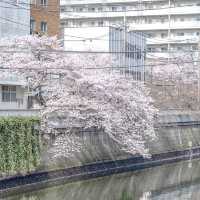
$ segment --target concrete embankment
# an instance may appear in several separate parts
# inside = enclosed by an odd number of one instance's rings
[[[187,149],[194,148],[198,148],[200,145],[200,112],[174,111],[170,111],[166,112],[162,112],[157,116],[157,120],[155,124],[157,139],[156,141],[147,141],[147,146],[149,149],[151,154],[157,154],[175,151],[181,151]],[[52,156],[45,152],[43,155],[43,165],[45,169],[54,169],[58,168],[79,166],[86,164],[91,163],[102,161],[113,160],[126,159],[132,156],[121,151],[119,146],[115,142],[110,139],[108,135],[102,132],[97,132],[94,130],[89,132],[80,132],[79,136],[84,144],[83,151],[73,154],[70,158],[66,159],[60,159],[51,163],[49,162]]]

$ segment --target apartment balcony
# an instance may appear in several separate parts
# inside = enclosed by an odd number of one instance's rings
[[[129,11],[125,13],[126,12],[110,12],[112,11],[101,12],[62,12],[60,16],[62,20],[65,19],[92,19],[105,18],[103,19],[112,18],[121,18],[125,16],[125,14],[127,18],[129,17],[148,16],[159,16],[178,15],[184,15],[199,14],[200,10],[200,6],[187,6],[183,7],[167,8],[149,10],[133,11]]]
[[[145,23],[138,24],[134,23],[129,23],[130,29],[142,31],[146,31],[166,30],[170,29],[173,30],[173,29],[175,30],[179,29],[180,30],[188,29],[186,30],[199,29],[200,29],[200,21],[191,21],[177,22],[171,21],[170,24],[168,22],[164,23],[160,23],[158,22],[149,24]]]
[[[171,38],[159,38],[161,37],[149,38],[147,40],[147,45],[154,45],[171,44],[195,44],[199,43],[199,38],[195,36],[171,36]]]
[[[95,4],[108,4],[123,3],[129,3],[138,2],[138,0],[61,0],[60,3],[61,7],[63,5],[73,6],[71,5],[80,5]],[[169,0],[143,0],[143,2],[155,2],[166,1],[166,2]]]

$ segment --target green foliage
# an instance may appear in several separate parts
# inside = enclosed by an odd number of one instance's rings
[[[25,172],[30,171],[34,169],[38,166],[40,159],[40,138],[39,131],[35,127],[39,125],[39,118],[12,117],[4,117],[0,119],[0,173],[8,173]]]
[[[127,192],[124,191],[122,194],[121,198],[119,199],[122,200],[133,200],[133,197],[129,196]]]

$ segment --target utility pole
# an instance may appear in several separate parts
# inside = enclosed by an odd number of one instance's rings
[[[171,12],[170,14],[171,8],[171,0],[169,0],[168,4],[169,8],[168,19],[168,64],[170,61],[170,55],[171,57],[170,53],[170,49],[171,51],[170,46],[171,32]]]
[[[198,63],[197,68],[198,66],[198,89],[197,87],[198,91],[198,108],[200,111],[200,67]],[[197,60],[199,61],[200,59],[200,51],[199,53],[200,49],[200,38],[199,36],[198,47],[197,49],[198,51],[197,59],[198,58]]]
[[[126,57],[126,47],[127,33],[127,22],[126,11],[127,7],[125,7],[124,16],[123,22],[124,20],[123,25],[124,26],[123,29],[124,36],[123,34],[124,40],[124,54],[123,52],[124,56],[123,55],[124,58],[124,62],[123,63],[124,67],[123,65],[124,69],[124,73],[126,74],[126,64],[127,66]]]

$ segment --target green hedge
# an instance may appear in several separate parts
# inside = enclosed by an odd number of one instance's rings
[[[39,164],[40,158],[40,138],[39,131],[35,127],[39,125],[39,118],[11,117],[0,118],[0,172],[6,173],[21,172],[25,172],[33,170]]]

